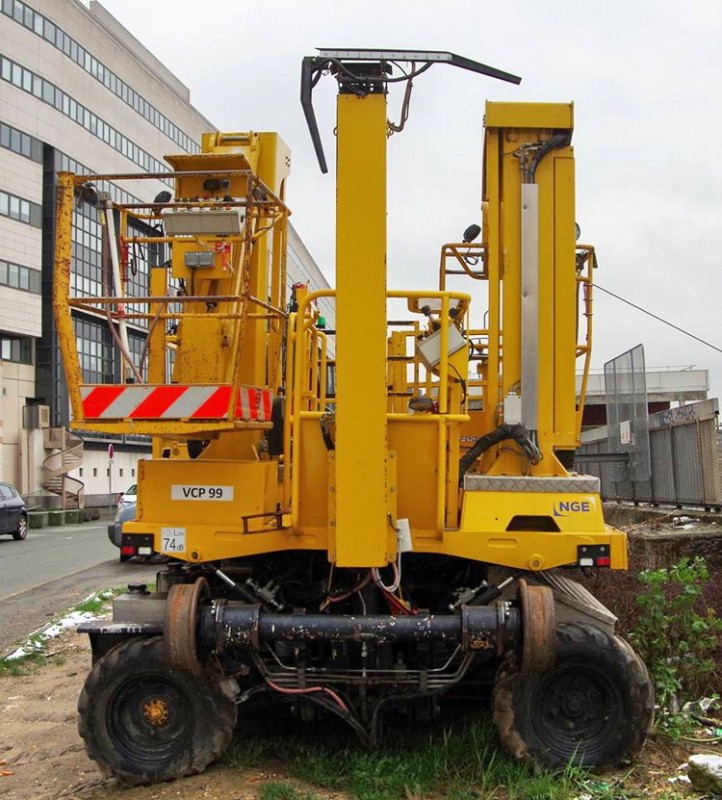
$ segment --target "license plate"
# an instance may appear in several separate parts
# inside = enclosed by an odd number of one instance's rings
[[[184,528],[161,528],[161,551],[169,553],[184,553],[186,548],[185,541],[185,534],[186,532]]]

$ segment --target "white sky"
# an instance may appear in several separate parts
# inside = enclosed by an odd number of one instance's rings
[[[356,0],[208,0],[205,4],[186,0],[102,0],[104,6],[191,89],[191,102],[221,130],[278,130],[293,152],[293,173],[287,192],[295,226],[324,273],[332,274],[334,245],[333,137],[335,81],[325,76],[313,95],[331,174],[320,174],[299,102],[300,60],[318,47],[448,50],[522,76],[518,87],[438,64],[415,81],[410,116],[405,131],[389,140],[389,288],[436,288],[439,244],[457,240],[468,225],[479,221],[483,108],[485,100],[575,102],[575,149],[577,172],[577,218],[584,242],[596,245],[600,265],[597,283],[721,348],[720,289],[722,282],[722,159],[715,143],[722,117],[722,7],[717,0],[557,0],[552,4],[521,0]],[[692,366],[710,371],[712,396],[722,395],[722,354],[679,333],[599,291],[595,294],[594,368],[640,342],[645,344],[647,367]],[[403,89],[396,88],[390,99],[390,117],[396,118]]]

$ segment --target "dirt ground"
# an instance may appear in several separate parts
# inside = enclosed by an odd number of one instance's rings
[[[0,676],[0,797],[4,800],[132,800],[186,800],[202,798],[213,800],[256,800],[260,785],[267,780],[285,780],[281,764],[269,765],[265,769],[242,772],[232,767],[217,766],[200,775],[150,787],[123,788],[111,779],[104,779],[96,765],[87,756],[77,729],[76,703],[90,665],[90,655],[87,636],[68,631],[48,644],[48,654],[62,656],[62,663],[46,663],[29,676]],[[313,790],[318,797],[342,800],[342,795]]]
[[[4,800],[161,800],[196,800],[203,797],[212,800],[257,800],[261,785],[268,781],[287,781],[282,762],[268,763],[263,767],[243,771],[229,765],[217,765],[201,775],[149,787],[126,788],[118,786],[114,780],[104,778],[94,763],[87,756],[77,730],[76,702],[90,664],[90,655],[86,637],[69,631],[48,643],[48,654],[62,656],[62,662],[44,664],[29,676],[0,676],[0,797]],[[634,796],[666,793],[673,789],[668,780],[691,751],[654,739],[646,747],[640,762],[633,770],[608,776],[609,780],[625,778],[624,789],[632,788]],[[331,793],[291,781],[302,791],[312,791],[314,796],[326,800],[345,800],[346,796],[337,792]],[[687,793],[680,787],[678,797]],[[702,749],[710,753],[710,746]]]

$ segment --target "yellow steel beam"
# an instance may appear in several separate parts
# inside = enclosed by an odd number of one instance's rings
[[[336,223],[337,341],[337,396],[335,469],[336,519],[331,521],[334,557],[336,565],[350,567],[384,566],[389,559],[389,524],[387,518],[386,330],[386,102],[384,94],[370,94],[363,97],[340,93],[337,106],[337,217]]]
[[[76,420],[82,417],[82,401],[80,387],[82,376],[70,307],[67,302],[70,291],[70,281],[72,246],[72,219],[74,204],[75,183],[73,174],[68,172],[58,172],[55,257],[53,296],[53,309],[60,351],[65,372],[73,416]]]

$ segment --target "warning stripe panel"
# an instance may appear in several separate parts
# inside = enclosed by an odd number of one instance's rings
[[[132,385],[113,385],[81,386],[83,415],[86,420],[99,419],[167,420],[182,419],[199,419],[219,420],[228,419],[231,408],[235,411],[234,419],[246,421],[269,421],[271,416],[272,394],[270,390],[253,387],[240,387],[234,403],[232,401],[232,387],[228,385],[216,386],[186,386],[174,384],[160,386]]]
[[[185,395],[189,390],[185,387],[173,385],[154,388],[132,411],[128,416],[133,419],[141,418],[145,419],[164,418],[169,408],[181,395]]]
[[[235,412],[237,418],[245,420],[270,421],[271,417],[271,412],[273,396],[270,390],[263,389],[252,387],[241,387],[236,401]]]

